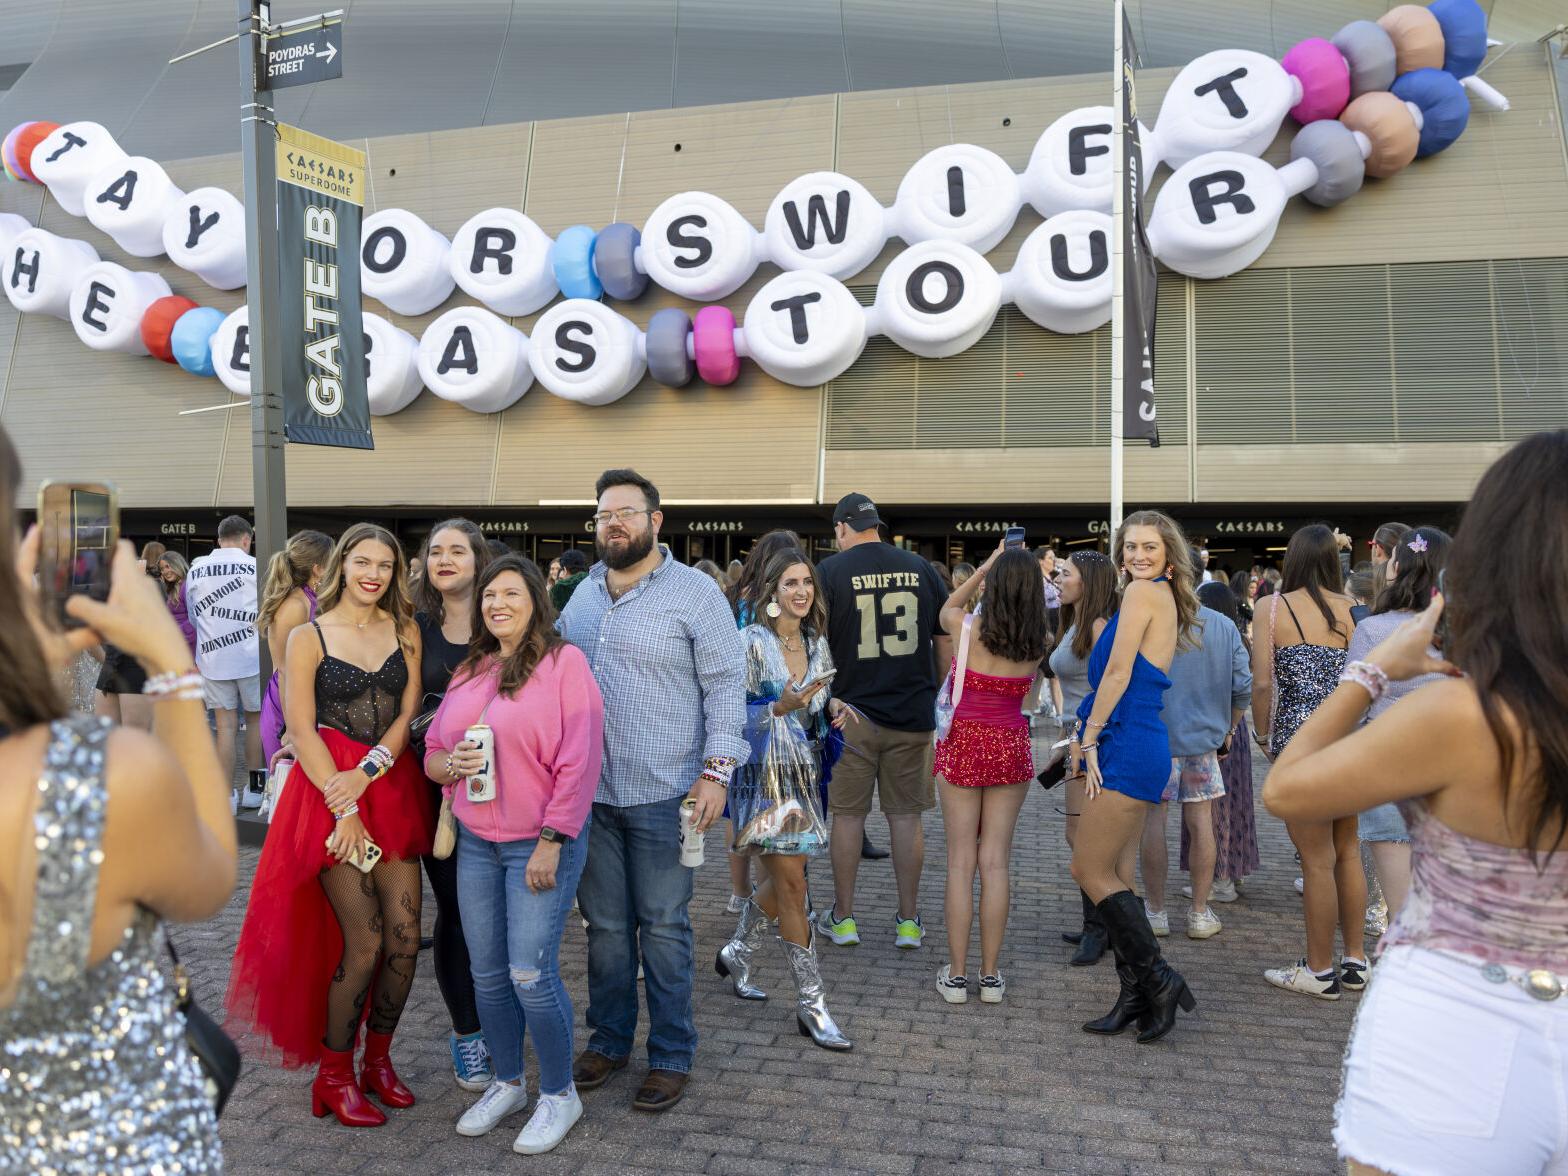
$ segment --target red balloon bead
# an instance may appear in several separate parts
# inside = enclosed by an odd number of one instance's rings
[[[39,182],[31,171],[31,159],[34,149],[49,135],[59,128],[60,124],[43,121],[31,123],[18,137],[16,144],[17,161],[23,170],[27,179],[35,183]]]
[[[182,315],[198,306],[195,302],[182,296],[172,295],[156,299],[145,312],[141,324],[142,341],[152,355],[169,364],[177,363],[171,348],[170,336],[175,323]]]

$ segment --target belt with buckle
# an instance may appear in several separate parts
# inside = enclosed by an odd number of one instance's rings
[[[1480,968],[1482,978],[1493,983],[1513,983],[1533,998],[1542,1001],[1551,1001],[1568,994],[1568,980],[1547,969],[1512,969],[1497,963],[1487,963]]]

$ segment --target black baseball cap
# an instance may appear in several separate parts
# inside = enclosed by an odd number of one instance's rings
[[[869,497],[860,493],[850,493],[839,500],[833,512],[832,521],[835,526],[841,523],[846,524],[856,531],[864,531],[878,526],[881,522],[876,505]]]

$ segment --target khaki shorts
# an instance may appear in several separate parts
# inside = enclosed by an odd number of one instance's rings
[[[891,816],[919,814],[935,807],[933,772],[934,736],[932,732],[905,732],[882,727],[862,715],[858,723],[851,723],[845,731],[846,745],[842,756],[834,766],[829,788],[830,810],[855,816],[869,813],[875,787],[883,814]]]
[[[243,711],[248,714],[257,714],[261,709],[262,694],[259,674],[231,680],[203,679],[203,691],[206,707],[210,710]]]

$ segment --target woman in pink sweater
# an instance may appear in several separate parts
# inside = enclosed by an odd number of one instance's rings
[[[584,654],[558,637],[544,579],[533,564],[511,555],[490,563],[475,588],[479,617],[468,657],[458,668],[427,735],[426,774],[451,793],[459,827],[458,890],[479,1015],[497,1078],[456,1126],[462,1136],[482,1136],[524,1105],[523,1040],[525,1021],[540,1063],[540,1097],[534,1113],[513,1144],[524,1155],[548,1151],[561,1141],[583,1111],[572,1082],[573,1006],[558,972],[558,948],[586,856],[588,822],[602,763],[603,702]],[[494,797],[465,782],[485,769],[485,755],[465,732],[478,723],[492,728]]]

